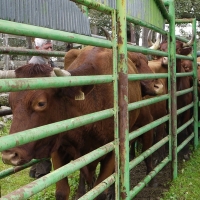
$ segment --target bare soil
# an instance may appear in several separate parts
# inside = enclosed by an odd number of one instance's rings
[[[169,164],[163,168],[154,178],[157,184],[157,186],[147,186],[140,191],[134,198],[134,200],[159,200],[162,196],[163,192],[167,191],[169,187],[169,183],[171,179],[171,175],[170,164]],[[135,186],[142,180],[143,180],[146,175],[146,167],[144,162],[142,162],[132,170],[130,172],[130,177],[131,181],[130,185],[131,189]]]
[[[171,172],[171,163],[168,163],[154,178],[156,179],[154,180],[157,184],[157,186],[156,187],[148,186],[151,184],[149,184],[140,191],[133,199],[136,200],[159,200],[163,197],[163,193],[168,191],[170,184],[172,175]],[[131,178],[130,185],[131,189],[133,189],[139,182],[143,180],[146,175],[146,166],[144,161],[130,171],[130,180]],[[182,166],[183,162],[183,159],[180,158],[183,156],[179,155],[178,158],[178,170],[180,170]]]

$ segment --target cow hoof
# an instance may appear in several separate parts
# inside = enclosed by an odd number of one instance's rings
[[[57,200],[61,200],[68,199],[67,195],[62,193],[63,192],[56,192],[55,199]]]
[[[155,178],[151,180],[148,184],[148,186],[154,188],[158,187],[158,183],[155,179]]]
[[[189,154],[184,154],[183,157],[186,161],[190,160],[190,154],[188,153]]]

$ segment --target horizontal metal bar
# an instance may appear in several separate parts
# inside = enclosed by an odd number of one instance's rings
[[[169,141],[169,136],[167,136],[155,144],[147,150],[142,153],[137,157],[131,161],[130,160],[129,169],[130,170],[132,169],[140,163],[146,158],[153,153],[162,146]]]
[[[4,178],[8,176],[18,172],[31,166],[34,164],[41,162],[43,160],[47,160],[45,159],[40,160],[36,159],[31,160],[29,163],[28,163],[21,166],[12,167],[7,169],[0,172],[0,179]]]
[[[171,21],[171,19],[170,21],[171,17],[166,8],[164,5],[162,0],[153,0],[157,3],[156,4],[158,7],[160,11],[166,20],[169,22]]]
[[[147,74],[130,74],[128,75],[128,79],[129,81],[140,80],[150,79],[161,78],[168,78],[168,74],[166,73],[149,73]]]
[[[186,56],[178,54],[176,54],[176,58],[185,60],[189,60],[193,61],[194,60],[192,56]]]
[[[178,115],[193,107],[194,106],[194,102],[191,103],[177,110],[177,115]]]
[[[63,57],[65,56],[67,52],[57,51],[51,51],[41,50],[25,49],[14,47],[0,47],[0,52],[1,54],[16,55],[30,55],[41,56],[58,57]]]
[[[146,125],[145,125],[130,133],[129,134],[129,141],[130,141],[138,137],[144,133],[152,129],[165,122],[169,120],[169,115],[168,115],[166,116],[165,116],[154,121]]]
[[[84,44],[95,46],[110,48],[112,48],[112,42],[107,40],[90,37],[88,36],[80,35],[73,33],[66,32],[47,28],[36,26],[20,23],[3,20],[0,20],[0,32],[2,33],[11,34],[15,33],[15,35],[26,36],[33,37],[37,37],[41,38],[54,40],[73,43]]]
[[[194,122],[194,120],[192,117],[191,119],[187,121],[187,122],[183,124],[179,127],[177,129],[177,134],[178,134],[185,129]]]
[[[11,115],[12,114],[12,110],[10,109],[0,109],[0,117],[8,115]]]
[[[155,55],[168,57],[168,53],[166,52],[161,51],[157,50],[154,50],[147,48],[139,46],[127,44],[127,47],[128,51],[135,52],[137,52],[145,54]]]
[[[109,187],[115,182],[115,173],[113,174],[107,178],[102,182],[88,192],[86,194],[79,198],[79,200],[91,200],[98,196],[100,194]]]
[[[130,192],[130,198],[132,199],[142,190],[155,175],[158,174],[159,171],[170,162],[170,160],[167,156],[162,162],[153,169],[153,171],[144,178],[143,181],[138,183],[137,186],[134,187]]]
[[[111,142],[107,144],[83,156],[75,160],[70,162],[69,164],[65,165],[58,169],[24,186],[2,197],[1,196],[1,200],[24,200],[30,197],[46,188],[62,179],[72,173],[95,160],[110,152],[114,149],[114,144],[115,143]]]
[[[156,32],[158,32],[164,35],[167,35],[167,31],[166,31],[151,24],[140,19],[135,18],[129,15],[128,14],[126,18],[128,22],[138,25],[151,29]]]
[[[166,95],[161,95],[147,99],[139,101],[139,102],[130,103],[128,106],[128,109],[129,111],[134,110],[138,108],[139,108],[150,105],[151,104],[166,100],[170,99],[169,98],[169,94],[164,94]]]
[[[175,19],[175,22],[178,23],[192,23],[194,19],[195,18],[184,18],[182,19]]]
[[[42,89],[51,88],[55,88],[71,86],[85,85],[89,85],[105,83],[109,83],[113,81],[113,79],[112,75],[100,75],[96,76],[76,76],[54,77],[34,78],[25,78],[5,79],[0,79],[0,83],[1,87],[0,88],[0,92],[7,92],[25,90]]]
[[[46,125],[31,129],[23,131],[10,135],[4,136],[0,138],[0,152],[8,149],[28,143],[34,141],[63,132],[91,123],[111,117],[115,114],[114,113],[113,109],[108,109],[106,110],[97,112],[69,119],[54,123]]]
[[[194,133],[195,132],[191,133],[191,135],[187,137],[188,138],[184,140],[177,148],[177,153],[181,151],[183,148],[184,146],[185,148],[185,145],[191,141],[194,137]]]
[[[179,77],[193,76],[193,72],[186,72],[182,73],[176,73],[176,76]]]
[[[83,5],[86,6],[91,9],[91,8],[102,12],[104,13],[111,14],[111,13],[114,9],[110,7],[105,5],[92,0],[72,0],[72,1]]]
[[[193,92],[194,88],[192,87],[190,88],[179,91],[176,92],[176,96],[180,96],[186,94],[190,92]]]

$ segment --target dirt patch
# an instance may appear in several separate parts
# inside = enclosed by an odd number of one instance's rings
[[[170,164],[169,164],[163,168],[155,177],[156,183],[157,183],[157,187],[153,187],[147,186],[140,191],[134,198],[134,200],[159,200],[162,196],[163,192],[167,191],[169,187],[169,183],[171,179],[171,175]],[[143,180],[146,174],[146,167],[144,162],[142,162],[132,170],[130,172],[130,185],[131,189],[135,186],[142,180]]]
[[[140,191],[133,199],[136,200],[157,200],[161,199],[162,196],[163,198],[163,193],[168,191],[170,184],[172,175],[171,174],[171,163],[169,163],[155,176],[156,184],[157,182],[157,187],[153,187],[147,186]],[[146,166],[144,162],[144,161],[138,165],[133,169],[130,172],[130,188],[133,189],[139,182],[143,180],[146,175]],[[183,165],[183,160],[182,160],[179,155],[178,162],[178,167],[179,171],[182,167]]]

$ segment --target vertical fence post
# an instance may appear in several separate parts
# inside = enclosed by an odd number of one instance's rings
[[[176,47],[175,28],[175,9],[174,0],[168,0],[170,20],[169,27],[168,46],[169,44],[168,53],[169,59],[170,79],[170,96],[171,96],[170,100],[171,110],[169,110],[171,118],[170,121],[170,125],[171,141],[170,139],[171,145],[171,149],[168,150],[171,151],[172,161],[172,177],[174,180],[177,176],[177,128],[177,106],[176,87]]]
[[[118,102],[118,79],[117,52],[117,39],[116,34],[117,36],[116,25],[116,10],[113,10],[111,14],[112,20],[112,34],[113,52],[113,79],[114,97],[114,133],[115,151],[115,199],[120,199],[120,170],[119,166],[120,162],[119,145],[119,119],[118,115],[119,111]]]
[[[194,107],[193,111],[194,123],[194,148],[196,151],[198,144],[198,112],[198,94],[197,77],[197,48],[196,31],[196,19],[193,19],[192,24],[192,30],[194,35],[195,35],[193,47],[193,53],[192,51],[193,59],[193,64],[192,66],[194,75],[193,78],[193,86],[194,90],[193,95]]]
[[[126,28],[127,30],[126,23],[126,0],[117,0],[117,26],[118,48],[118,60],[119,82],[118,86],[119,90],[119,125],[120,147],[120,178],[121,184],[120,199],[124,199],[128,200],[130,199],[129,178],[129,141],[128,136],[129,132],[128,119],[128,86],[127,63],[127,41]]]

